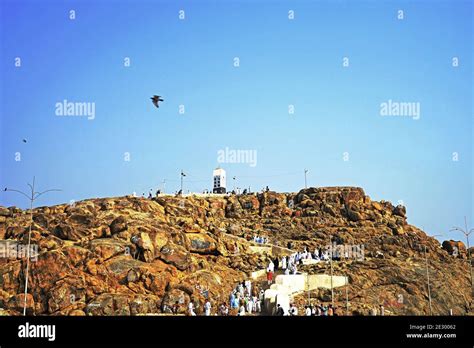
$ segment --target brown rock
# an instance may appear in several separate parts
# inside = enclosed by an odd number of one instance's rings
[[[406,208],[402,205],[398,205],[394,208],[393,213],[395,215],[397,215],[403,217],[403,218],[406,217]]]
[[[159,258],[166,263],[171,264],[181,271],[188,269],[190,265],[190,259],[188,253],[181,247],[172,244],[168,244],[161,248],[159,255]]]
[[[72,310],[67,314],[70,316],[86,316],[86,314],[83,310],[75,309],[73,310]]]
[[[20,294],[16,294],[9,299],[6,305],[8,309],[15,310],[15,311],[23,313],[24,308],[25,304],[25,294],[23,293],[18,293]],[[35,304],[34,301],[33,297],[30,293],[26,293],[26,314],[29,315],[34,315]]]
[[[378,202],[374,201],[371,202],[373,208],[378,211],[382,211],[383,209],[382,205]]]
[[[115,294],[105,293],[96,297],[90,302],[87,305],[84,312],[88,315],[97,315],[118,316],[129,315],[131,314],[129,305],[130,299],[126,294]]]
[[[188,233],[190,234],[186,234],[188,249],[189,251],[204,254],[215,254],[217,249],[216,245],[216,241],[208,235],[204,234]]]
[[[442,242],[442,248],[447,251],[450,255],[452,255],[460,257],[466,253],[466,248],[465,244],[461,241],[456,241],[452,240],[446,241],[448,240]]]
[[[8,217],[12,216],[12,213],[8,208],[0,206],[0,216],[4,217]]]
[[[126,220],[123,216],[120,216],[115,219],[112,222],[110,226],[110,230],[112,235],[119,233],[126,230],[128,227]]]

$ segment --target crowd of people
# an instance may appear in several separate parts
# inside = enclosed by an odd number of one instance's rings
[[[270,260],[266,270],[267,272],[267,280],[269,285],[272,283],[275,270],[281,269],[285,275],[293,274],[297,274],[298,270],[298,265],[300,265],[304,259],[312,259],[316,261],[329,261],[330,257],[328,252],[321,249],[316,248],[313,254],[305,248],[303,252],[296,252],[288,256],[284,256],[280,258],[275,258],[274,260]]]
[[[254,313],[259,313],[262,311],[262,307],[264,298],[264,290],[262,289],[258,290],[257,288],[252,286],[252,283],[249,279],[240,283],[238,283],[234,290],[231,293],[229,297],[229,305],[231,309],[237,310],[237,315],[242,316]]]
[[[304,312],[300,315],[309,316],[337,316],[338,314],[337,308],[331,304],[327,305],[321,303],[318,305],[306,305],[304,308]],[[293,303],[292,303],[287,313],[285,311],[278,303],[277,307],[276,314],[278,316],[297,316],[299,315],[297,306]]]
[[[260,244],[267,244],[269,241],[267,237],[256,235],[253,236],[253,241]]]
[[[233,315],[241,316],[260,313],[262,312],[264,296],[264,290],[252,286],[252,282],[249,280],[239,282],[230,294],[228,303],[223,302],[219,305],[218,310],[213,314],[216,315],[224,316]],[[208,298],[203,307],[205,316],[212,316],[212,305]],[[196,316],[195,307],[194,303],[191,300],[188,305],[188,309],[187,314],[190,316]],[[177,314],[180,307],[178,307],[172,311]],[[176,306],[178,306],[177,302]]]
[[[245,315],[261,313],[263,309],[264,297],[264,290],[253,287],[251,280],[246,280],[237,284],[229,296],[228,303],[223,302],[219,306],[215,314],[223,316],[232,315],[244,316]],[[285,275],[293,274],[297,274],[299,265],[306,259],[312,259],[318,261],[330,261],[330,253],[320,248],[315,248],[313,253],[306,248],[301,252],[295,252],[287,256],[279,257],[270,260],[266,269],[268,287],[274,282],[274,275],[277,270],[282,270]],[[299,315],[312,316],[338,316],[337,308],[332,306],[332,304],[326,305],[322,303],[318,305],[308,305],[304,307],[304,311]],[[287,314],[279,304],[276,313],[277,316],[298,316],[298,309],[295,304],[291,304]],[[204,315],[210,316],[212,307],[210,301],[206,300],[204,307]],[[258,243],[264,243],[268,242],[267,238],[254,235],[254,241]],[[188,315],[195,316],[194,305],[191,301],[188,306]]]

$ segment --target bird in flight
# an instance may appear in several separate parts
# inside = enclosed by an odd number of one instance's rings
[[[21,140],[24,142],[22,143],[27,143],[27,140],[25,139]]]
[[[155,106],[158,108],[159,108],[159,102],[163,102],[164,100],[160,97],[162,96],[155,95],[154,96],[150,98]]]

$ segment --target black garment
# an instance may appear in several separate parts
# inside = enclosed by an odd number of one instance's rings
[[[278,269],[279,269],[279,261],[277,256],[274,261],[275,270]]]
[[[284,311],[282,307],[278,307],[276,314],[278,316],[284,316]]]

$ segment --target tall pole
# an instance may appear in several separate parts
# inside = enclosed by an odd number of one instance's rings
[[[430,315],[433,315],[432,307],[431,290],[430,280],[429,273],[429,266],[427,254],[427,246],[425,245],[424,244],[425,263],[426,267],[427,281],[428,293],[429,303]],[[434,235],[430,237],[435,237],[440,236],[442,235]]]
[[[162,183],[163,185],[163,193],[165,193],[166,183],[166,179],[163,179]]]
[[[181,187],[180,185],[181,194],[185,193],[183,191],[183,178],[185,174],[184,175],[183,170],[181,170],[181,179],[180,177],[181,181]]]
[[[307,273],[306,278],[306,290],[308,294],[308,306],[312,305],[311,304],[310,292],[309,287],[309,276]]]
[[[29,195],[21,191],[13,189],[5,188],[4,191],[7,192],[7,191],[19,193],[26,197],[30,202],[30,217],[28,237],[27,254],[27,261],[25,278],[25,282],[24,301],[23,315],[26,316],[27,296],[28,289],[29,269],[30,258],[31,240],[31,235],[33,220],[33,204],[36,199],[43,194],[48,192],[55,191],[61,191],[58,189],[52,189],[41,192],[35,192],[35,177],[33,177],[33,181],[32,185],[28,183],[31,191]]]
[[[346,287],[345,285],[346,291],[346,313],[347,317],[349,313],[349,309],[348,294],[348,277],[346,274],[346,280],[345,278],[346,285],[345,283]]]
[[[333,308],[334,306],[334,300],[333,283],[333,266],[332,261],[333,255],[332,240],[331,235],[329,239],[330,245],[330,262],[331,280],[331,301]]]
[[[305,190],[307,187],[307,176],[308,170],[306,169],[304,169],[305,184]]]
[[[430,284],[429,271],[427,253],[427,249],[426,245],[424,245],[425,261],[426,265],[427,279],[428,293],[429,303],[430,315],[432,315],[432,306],[431,295]]]
[[[35,177],[33,177],[33,183],[31,187],[30,211],[30,220],[28,237],[27,256],[27,263],[25,281],[24,302],[24,304],[23,315],[26,316],[27,298],[28,281],[29,275],[29,270],[30,250],[31,238],[31,234],[33,219],[33,207],[34,197]]]
[[[474,281],[472,267],[472,262],[471,258],[470,249],[469,237],[472,232],[474,232],[474,228],[468,230],[467,221],[466,215],[464,218],[465,220],[465,227],[464,231],[462,228],[457,227],[453,227],[450,231],[458,231],[464,234],[466,238],[467,244],[467,250],[468,258],[467,260],[469,265],[469,269],[471,284],[471,294],[473,294],[474,296]]]
[[[471,229],[468,233],[467,230],[468,230],[467,223],[467,219],[465,215],[465,230],[467,233],[465,234],[467,242],[468,260],[470,271],[471,285],[471,289],[474,294],[473,288],[474,289],[472,266],[472,264],[470,252],[469,235],[474,231],[474,229]]]

